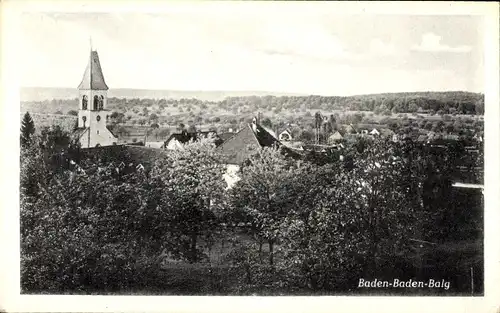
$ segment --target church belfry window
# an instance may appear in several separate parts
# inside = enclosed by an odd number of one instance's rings
[[[86,95],[83,95],[82,100],[82,110],[87,110],[88,103],[88,99]]]
[[[101,95],[99,99],[99,110],[103,110],[104,98],[105,97]]]
[[[94,97],[93,106],[93,110],[98,110],[99,108],[99,98],[96,94]]]

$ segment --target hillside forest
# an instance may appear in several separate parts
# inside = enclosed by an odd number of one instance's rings
[[[172,133],[178,131],[179,127],[194,128],[201,130],[214,130],[220,133],[239,130],[260,112],[262,116],[262,124],[277,132],[288,128],[295,139],[305,142],[312,142],[314,138],[315,113],[320,112],[325,116],[333,116],[337,125],[353,124],[368,127],[387,128],[397,133],[415,136],[431,132],[470,137],[476,134],[482,135],[483,129],[484,95],[465,92],[418,92],[416,93],[404,93],[365,95],[344,97],[306,96],[258,96],[228,97],[220,101],[213,101],[183,98],[179,99],[125,98],[112,97],[108,99],[108,123],[123,142],[144,141],[146,136],[151,140],[164,140]],[[78,98],[73,99],[58,99],[39,101],[22,101],[21,112],[29,111],[39,125],[49,125],[55,122],[66,125],[62,128],[71,129],[78,109]]]

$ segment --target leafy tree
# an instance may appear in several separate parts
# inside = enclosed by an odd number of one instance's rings
[[[390,143],[371,142],[355,157],[354,168],[350,170],[328,165],[322,168],[305,168],[293,182],[294,205],[289,206],[288,214],[282,225],[282,240],[280,249],[283,255],[281,266],[289,275],[288,279],[293,283],[315,289],[334,289],[349,283],[354,286],[361,273],[377,273],[381,266],[394,263],[394,259],[410,250],[410,239],[418,236],[417,230],[420,219],[421,206],[419,186],[421,182],[418,169],[412,168],[414,159],[405,154],[404,150]]]
[[[160,209],[162,218],[157,227],[164,229],[167,235],[165,238],[166,244],[172,253],[191,262],[199,262],[204,256],[200,247],[201,243],[210,243],[218,226],[217,218],[223,192],[226,186],[223,176],[225,169],[220,162],[220,158],[215,149],[214,138],[207,138],[185,145],[184,149],[172,151],[163,159],[156,161],[151,171],[152,179],[156,181],[157,190],[161,195]]]
[[[287,199],[290,195],[284,187],[286,181],[292,174],[290,172],[294,165],[282,153],[279,149],[271,148],[263,148],[257,152],[241,170],[240,180],[236,184],[231,190],[232,200],[231,211],[239,217],[241,222],[248,223],[250,226],[249,231],[252,237],[258,242],[260,247],[259,252],[261,256],[262,244],[266,241],[269,246],[269,264],[273,266],[274,256],[274,245],[280,237],[279,230],[279,226],[288,209],[286,205]]]
[[[33,136],[35,132],[35,126],[33,120],[30,115],[29,112],[26,112],[21,123],[21,146],[25,147],[29,145]]]
[[[137,273],[137,266],[145,266],[141,262],[141,257],[145,254],[150,256],[160,238],[158,231],[149,221],[155,220],[155,194],[149,192],[148,183],[143,174],[137,173],[120,178],[119,169],[112,164],[97,164],[83,171],[67,170],[58,172],[49,179],[35,198],[23,193],[21,200],[21,247],[22,253],[21,266],[22,288],[26,290],[57,292],[68,290],[91,290],[97,286],[106,290],[118,290],[128,287],[134,280],[132,273]],[[149,263],[154,263],[153,257]]]
[[[269,127],[267,128],[272,128],[273,126],[273,122],[272,124],[271,120],[267,117],[265,118],[260,122],[262,126]]]

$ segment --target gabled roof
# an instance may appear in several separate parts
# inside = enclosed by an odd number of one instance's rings
[[[263,127],[255,123],[255,132],[250,124],[244,127],[230,138],[223,143],[219,148],[221,153],[227,157],[227,162],[230,164],[240,164],[247,160],[258,149],[262,147],[270,147],[280,142],[267,130]]]
[[[71,139],[77,141],[85,134],[88,129],[88,127],[86,128],[78,128],[73,131],[70,136]]]
[[[283,129],[279,134],[281,135],[283,133],[287,133],[291,135],[291,132],[289,128],[285,128],[287,129]]]
[[[208,138],[209,135],[213,135],[215,138],[215,143],[218,147],[222,143],[222,139],[218,136],[216,132],[212,131],[198,132],[192,132],[182,131],[184,132],[171,134],[171,135],[165,142],[165,146],[167,146],[170,141],[174,139],[181,143],[181,144],[185,144],[192,140],[194,141],[199,139],[202,138]]]
[[[220,137],[223,142],[224,140],[224,142],[236,134],[232,132],[225,132],[227,133],[222,133],[218,136]]]
[[[252,131],[257,139],[259,143],[262,147],[267,147],[272,146],[276,143],[279,143],[279,141],[270,130],[258,124],[256,126],[255,132]]]
[[[395,134],[391,129],[387,128],[381,128],[378,130],[381,135],[384,136],[391,136]]]
[[[223,143],[219,148],[221,153],[227,157],[227,163],[232,164],[240,164],[244,162],[252,154],[259,148],[260,148],[260,144],[255,135],[250,125],[246,125],[248,126],[244,127],[230,138]]]
[[[342,134],[338,131],[336,131],[328,137],[328,139],[333,140],[337,139],[341,139],[343,138]]]
[[[118,138],[118,137],[110,128],[106,126],[106,128],[111,134],[114,138]]]
[[[109,89],[105,82],[97,51],[91,51],[90,55],[89,62],[86,68],[81,82],[78,88],[80,90],[107,90]]]

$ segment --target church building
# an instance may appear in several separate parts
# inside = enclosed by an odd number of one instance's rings
[[[78,127],[72,135],[80,143],[82,148],[86,148],[113,145],[117,143],[117,137],[107,128],[106,123],[110,112],[106,110],[107,104],[107,95],[108,87],[105,82],[97,51],[90,51],[89,64],[86,68],[81,82],[78,88],[79,96]]]

